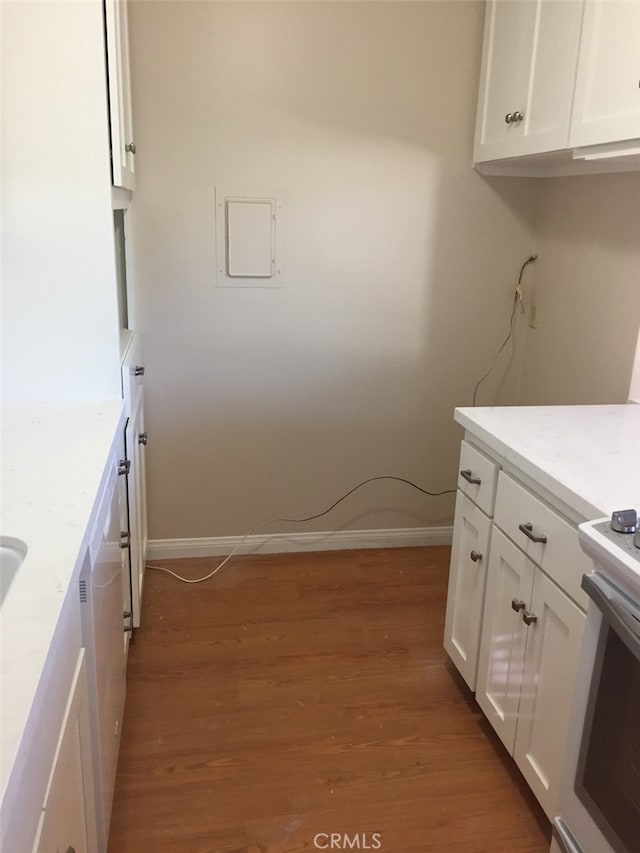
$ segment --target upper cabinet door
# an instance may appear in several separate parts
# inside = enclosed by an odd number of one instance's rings
[[[587,0],[585,7],[570,138],[570,146],[577,147],[640,138],[640,0]]]
[[[114,186],[131,190],[135,189],[135,156],[136,150],[133,133],[130,86],[129,42],[128,37],[127,0],[105,0],[105,14],[107,45],[107,65],[111,132],[112,178]]]
[[[487,4],[479,102],[474,153],[474,161],[479,162],[567,148],[569,125],[582,13],[582,3],[576,0],[490,0]]]

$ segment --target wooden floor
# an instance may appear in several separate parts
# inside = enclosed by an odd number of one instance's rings
[[[547,821],[442,649],[449,548],[411,548],[236,558],[213,580],[191,587],[157,572],[147,571],[143,619],[130,650],[126,709],[109,848],[110,853],[278,853],[327,849],[379,849],[385,853],[520,853],[547,853],[550,839]],[[165,564],[193,576],[206,573],[217,561],[198,559]],[[331,833],[348,834],[350,846],[331,846]]]

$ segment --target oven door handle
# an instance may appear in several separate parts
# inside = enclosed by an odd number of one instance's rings
[[[561,849],[562,853],[584,853],[584,852],[568,828],[562,817],[556,817],[553,822],[552,827],[552,834]]]
[[[635,608],[621,595],[597,572],[594,572],[583,576],[581,586],[596,605],[612,628],[613,628],[635,658],[640,661],[640,611],[633,612]]]

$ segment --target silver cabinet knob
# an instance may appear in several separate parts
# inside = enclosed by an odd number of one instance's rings
[[[135,367],[133,372],[135,376],[144,376],[145,372],[145,367],[140,365],[135,366]]]
[[[518,123],[522,121],[524,117],[524,114],[520,111],[515,111],[512,116],[512,122]]]
[[[132,142],[125,145],[125,151],[135,155],[136,153],[136,146],[134,142]]]
[[[478,562],[482,560],[482,554],[474,550],[471,550],[470,555],[470,559],[474,562]]]
[[[507,124],[511,124],[514,120],[513,113],[510,112],[505,115],[505,123]]]
[[[519,612],[525,609],[526,605],[526,602],[514,598],[511,603],[511,607],[515,612]]]
[[[117,470],[118,475],[128,475],[130,471],[131,463],[129,460],[124,459],[119,461],[118,468],[118,472]]]
[[[527,626],[534,624],[538,621],[536,615],[530,612],[525,610],[522,615],[523,620]]]
[[[126,531],[121,531],[120,536],[120,542],[119,544],[121,549],[127,548],[130,544],[130,533]]]
[[[148,442],[148,435],[146,431],[141,433],[138,436],[138,443],[143,445],[146,446]]]

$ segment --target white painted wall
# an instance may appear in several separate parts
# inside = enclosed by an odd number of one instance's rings
[[[470,403],[474,383],[490,362],[508,327],[513,289],[520,264],[532,251],[538,185],[526,180],[482,178],[470,168],[483,17],[482,2],[265,3],[134,3],[130,20],[137,156],[137,185],[133,215],[139,323],[145,347],[150,529],[151,538],[234,535],[273,515],[304,515],[319,511],[361,479],[380,473],[399,474],[437,491],[454,485],[461,432],[452,422],[453,406]],[[217,289],[214,246],[214,187],[277,187],[286,200],[286,285],[284,289]],[[420,526],[452,517],[452,499],[426,499],[400,485],[382,483],[367,487],[313,526],[320,529]],[[504,364],[481,390],[479,403],[494,402]],[[505,403],[515,398],[515,368],[497,397]]]
[[[538,255],[533,280],[533,295],[537,304],[537,329],[528,331],[520,397],[522,404],[564,404],[621,403],[627,401],[640,323],[640,173],[627,173],[552,179],[542,183],[538,237]]]
[[[2,362],[3,396],[5,400],[106,399],[120,397],[118,327],[110,185],[107,107],[105,81],[102,4],[99,0],[54,0],[26,2],[1,0],[2,32]]]

